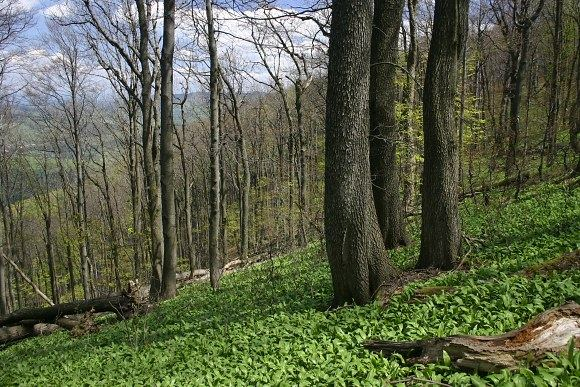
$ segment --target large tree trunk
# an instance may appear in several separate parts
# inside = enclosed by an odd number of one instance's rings
[[[392,276],[395,270],[389,262],[382,238],[372,197],[369,155],[369,96],[370,50],[373,10],[373,0],[334,0],[333,5],[333,14],[330,40],[326,121],[325,186],[325,218],[326,250],[330,264],[334,293],[333,305],[337,306],[349,302],[363,304],[369,302],[380,286]]]
[[[219,288],[219,282],[221,274],[221,259],[219,249],[220,213],[220,141],[219,114],[219,67],[213,16],[212,5],[211,0],[205,0],[208,29],[208,41],[210,56],[210,129],[211,133],[210,156],[210,178],[211,182],[210,195],[209,242],[210,278],[211,286],[215,289]]]
[[[177,261],[177,244],[174,176],[173,139],[173,60],[175,41],[175,0],[164,0],[164,10],[163,43],[161,57],[161,187],[162,207],[164,250],[163,273],[161,295],[163,299],[173,298],[176,294],[176,280],[175,273]]]
[[[395,106],[397,98],[397,90],[395,81],[398,58],[398,43],[399,31],[401,23],[404,0],[375,1],[371,48],[370,87],[370,165],[374,202],[383,239],[386,248],[393,248],[407,244],[400,194],[399,173],[397,166],[397,147],[398,133]]]
[[[457,137],[454,116],[454,101],[456,89],[457,64],[464,48],[467,31],[468,0],[437,0],[435,6],[433,33],[428,57],[423,100],[423,111],[425,151],[422,192],[422,220],[420,257],[417,264],[418,268],[436,267],[450,270],[459,254],[460,246],[460,228],[458,212],[458,160]]]
[[[523,361],[537,361],[543,359],[547,353],[560,353],[566,350],[570,340],[575,340],[575,348],[580,348],[580,305],[573,302],[547,311],[539,315],[523,327],[501,335],[493,336],[472,336],[460,335],[409,342],[372,341],[365,344],[365,348],[381,353],[386,356],[397,353],[405,358],[417,363],[433,363],[442,361],[445,351],[455,366],[461,368],[486,372],[495,372],[500,369],[516,367]]]

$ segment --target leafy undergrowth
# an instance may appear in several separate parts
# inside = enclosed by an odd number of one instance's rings
[[[329,270],[319,246],[314,245],[302,251],[225,277],[221,291],[212,292],[205,283],[184,288],[176,299],[163,303],[149,315],[103,327],[100,333],[74,339],[65,333],[28,340],[0,351],[0,385],[156,385],[381,385],[414,377],[414,383],[423,384],[428,380],[454,385],[551,385],[580,385],[580,352],[575,350],[557,357],[553,356],[542,366],[488,375],[461,372],[446,364],[424,366],[407,364],[399,357],[382,358],[363,349],[361,345],[367,339],[408,340],[461,333],[485,335],[501,333],[521,326],[538,313],[580,296],[580,269],[575,269],[528,275],[523,270],[577,249],[580,241],[580,193],[561,186],[540,186],[524,193],[518,202],[497,204],[482,208],[471,202],[462,204],[464,231],[469,241],[464,265],[471,270],[450,272],[428,280],[410,284],[383,309],[378,303],[362,307],[345,307],[333,312],[325,311],[332,297]],[[455,286],[455,293],[430,296],[422,303],[408,303],[415,288],[426,286]],[[412,266],[417,245],[395,252],[391,257],[401,267]]]

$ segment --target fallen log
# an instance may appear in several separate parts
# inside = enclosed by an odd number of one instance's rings
[[[39,336],[44,335],[48,335],[62,329],[60,325],[54,324],[38,323],[33,325],[22,325],[0,328],[0,345],[6,344],[25,339],[29,337]]]
[[[549,353],[560,353],[565,351],[570,340],[573,339],[576,348],[580,348],[580,305],[573,301],[562,306],[551,309],[539,315],[527,324],[521,328],[501,335],[491,336],[476,336],[460,335],[409,342],[375,341],[369,341],[364,344],[365,348],[388,356],[397,353],[413,363],[434,363],[442,361],[445,351],[455,366],[459,368],[489,372],[494,372],[500,369],[517,367],[520,362],[527,361],[534,363],[542,359]]]
[[[135,309],[136,304],[134,298],[126,292],[118,295],[81,301],[65,303],[43,308],[29,308],[18,310],[6,316],[0,317],[0,327],[4,326],[17,325],[24,320],[35,320],[43,322],[53,323],[62,316],[79,314],[91,311],[98,312],[115,312],[117,315],[125,317],[131,314]]]

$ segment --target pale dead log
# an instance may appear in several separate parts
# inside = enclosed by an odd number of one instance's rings
[[[570,340],[573,339],[576,348],[580,348],[580,306],[573,301],[562,306],[551,309],[539,315],[523,327],[501,335],[491,336],[474,336],[460,335],[409,342],[371,341],[364,344],[367,349],[387,355],[397,353],[409,360],[416,363],[433,363],[442,361],[444,351],[448,354],[453,364],[459,368],[473,369],[485,372],[494,372],[500,369],[517,367],[522,361],[529,361],[533,363],[543,358],[549,353],[560,353],[566,350]]]
[[[15,326],[0,328],[0,344],[5,344],[14,341],[23,339],[34,335],[34,326],[29,326],[19,325]]]

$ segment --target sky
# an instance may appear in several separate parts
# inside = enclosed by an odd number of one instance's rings
[[[256,64],[259,58],[252,43],[247,41],[251,38],[251,30],[245,23],[235,20],[240,14],[229,14],[223,11],[214,11],[215,15],[218,20],[218,27],[222,32],[218,38],[218,46],[223,56],[227,52],[236,58],[236,62],[250,75],[261,82],[268,82],[269,76],[263,67]],[[45,60],[46,54],[45,47],[41,42],[41,38],[49,33],[46,22],[46,17],[63,15],[67,9],[67,0],[18,0],[24,9],[32,10],[35,14],[35,24],[26,33],[26,44],[23,48],[28,54],[21,54],[21,62],[34,66],[34,62]],[[318,26],[312,22],[305,22],[294,20],[287,27],[293,40],[298,47],[302,46],[305,52],[311,52],[312,44],[309,39],[304,39],[304,36],[312,35],[318,31]],[[289,56],[279,57],[271,51],[268,59],[273,65],[278,66],[282,72],[291,72],[294,66]],[[305,0],[281,0],[275,5],[286,8],[302,9],[308,5]],[[178,27],[177,36],[182,43],[191,40],[186,29]],[[176,73],[176,88],[180,87],[180,76]],[[259,81],[254,86],[259,86]],[[176,57],[180,56],[178,51]]]

